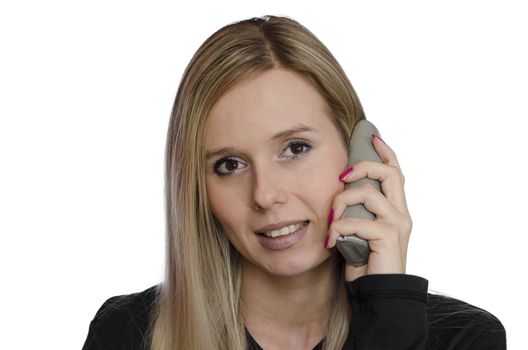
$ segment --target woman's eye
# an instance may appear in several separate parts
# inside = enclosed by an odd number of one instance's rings
[[[214,167],[214,171],[221,176],[231,175],[233,173],[240,169],[238,165],[242,163],[233,158],[224,158],[215,163]],[[223,167],[223,170],[219,170],[222,169]]]
[[[290,149],[294,155],[290,157],[294,159],[299,159],[299,155],[302,155],[308,152],[312,147],[309,143],[302,141],[294,141],[290,143],[289,143],[285,150],[286,150]],[[304,148],[308,150],[303,151]]]
[[[214,170],[218,175],[223,176],[228,176],[238,172],[241,169],[239,165],[244,163],[239,161],[235,158],[226,157],[221,159],[214,164]],[[292,154],[286,157],[295,160],[300,158],[311,150],[312,146],[308,143],[304,141],[291,141],[284,150],[284,152],[290,149]]]

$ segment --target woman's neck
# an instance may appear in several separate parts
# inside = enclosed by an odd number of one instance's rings
[[[336,275],[335,260],[332,256],[316,268],[299,276],[291,277],[282,277],[269,274],[246,261],[242,262],[241,309],[246,327],[254,339],[265,349],[279,348],[300,349],[312,348],[316,345],[326,336]]]

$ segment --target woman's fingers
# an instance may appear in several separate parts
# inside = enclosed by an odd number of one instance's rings
[[[369,242],[371,252],[369,258],[368,271],[378,273],[401,273],[405,270],[407,249],[412,223],[407,215],[403,214],[381,193],[372,185],[366,183],[357,187],[353,187],[337,195],[334,200],[334,214],[337,219],[329,226],[326,248],[334,248],[339,236],[355,235]],[[375,220],[353,217],[341,217],[346,207],[360,203],[363,204],[367,210],[377,216]],[[349,272],[353,270],[348,268]]]
[[[381,138],[377,137],[373,137],[372,142],[377,153],[382,159],[384,163],[393,167],[397,170],[399,177],[400,175],[402,185],[406,184],[405,183],[405,178],[401,170],[401,168],[395,153]]]
[[[409,238],[412,227],[412,223],[407,206],[404,189],[404,178],[394,151],[380,139],[372,138],[372,144],[384,163],[364,160],[353,165],[353,170],[346,177],[340,179],[346,183],[352,183],[366,177],[380,182],[381,192],[375,187],[367,183],[360,184],[350,187],[335,197],[332,207],[336,220],[330,225],[326,247],[331,248],[335,247],[338,237],[354,234],[368,241],[371,249],[367,265],[359,268],[346,264],[346,280],[352,280],[364,274],[383,273],[405,273],[405,265]],[[376,216],[375,220],[351,217],[340,218],[347,207],[362,203],[366,209]]]
[[[400,215],[399,209],[398,209],[375,187],[368,183],[364,183],[356,187],[353,187],[335,196],[333,208],[335,218],[340,218],[347,207],[353,205],[361,203],[365,206],[366,209],[375,215],[378,219],[383,220]]]
[[[372,142],[373,146],[384,163],[380,163],[371,161],[360,161],[354,164],[352,172],[347,175],[342,181],[346,183],[351,183],[366,177],[380,182],[382,192],[393,205],[401,212],[409,216],[404,189],[405,178],[402,172],[395,152],[383,141],[377,137],[373,137]]]
[[[396,208],[402,212],[407,212],[407,208],[405,195],[403,187],[403,176],[398,168],[372,161],[360,161],[354,164],[352,172],[347,177],[343,179],[343,182],[348,183],[352,183],[366,177],[380,182],[382,192],[386,197]]]
[[[384,248],[391,247],[395,245],[399,245],[399,229],[394,225],[373,220],[353,217],[347,217],[334,222],[330,227],[329,232],[330,237],[327,244],[328,249],[334,247],[339,236],[346,236],[354,234],[363,239],[371,241],[371,245],[376,241],[381,241],[376,244],[379,248]]]
[[[328,248],[334,247],[337,243],[338,236],[345,236],[353,234],[368,241],[371,250],[367,267],[368,271],[379,274],[384,273],[405,273],[405,265],[400,238],[400,230],[398,226],[391,224],[378,221],[359,218],[344,218],[334,223],[331,227],[328,244]],[[352,271],[356,268],[351,268]]]
[[[400,166],[397,157],[395,153],[381,138],[377,137],[373,137],[372,142],[376,151],[379,155],[385,164],[387,164],[398,168],[399,170]]]

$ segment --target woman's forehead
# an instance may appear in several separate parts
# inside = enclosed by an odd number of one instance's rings
[[[210,112],[205,125],[206,134],[229,137],[235,134],[254,133],[272,135],[300,124],[305,124],[315,128],[321,128],[328,116],[325,100],[314,87],[301,76],[289,70],[281,69],[271,69],[238,84],[219,99]]]

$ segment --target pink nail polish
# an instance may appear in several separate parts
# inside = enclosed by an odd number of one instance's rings
[[[333,220],[334,214],[333,208],[331,208],[328,220],[328,227],[332,224]]]
[[[385,141],[379,136],[375,134],[372,135],[372,136],[379,139],[383,142],[385,143]]]
[[[353,167],[351,167],[346,170],[339,176],[339,180],[342,181],[345,177],[346,179],[347,175],[351,173],[353,169]]]

